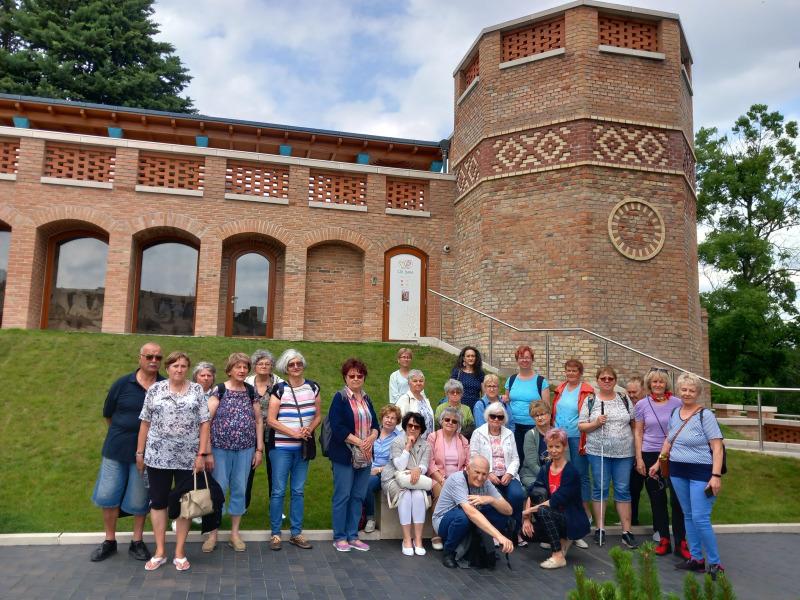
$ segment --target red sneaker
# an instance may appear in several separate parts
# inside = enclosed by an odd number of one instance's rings
[[[676,545],[675,554],[685,560],[691,560],[691,555],[688,549],[688,546],[686,540],[681,540],[680,544]]]
[[[664,538],[662,537],[659,542],[655,550],[655,553],[660,556],[663,556],[671,553],[672,550],[669,538]]]

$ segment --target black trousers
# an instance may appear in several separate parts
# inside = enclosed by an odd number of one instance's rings
[[[551,509],[550,507],[540,507],[534,515],[534,530],[550,544],[553,551],[556,552],[561,550],[561,539],[566,539],[566,522],[565,515],[560,511]]]
[[[629,487],[631,496],[632,525],[636,526],[639,525],[639,504],[642,490],[644,489],[646,477],[639,474],[636,468],[634,460],[634,465],[631,471]]]
[[[269,493],[267,497],[267,504],[269,504],[269,498],[271,497],[272,487],[272,469],[268,451],[266,449],[266,440],[265,442],[265,450],[262,456],[262,463],[266,465],[267,476],[268,480]],[[252,489],[255,474],[257,469],[251,469],[248,478],[246,489],[245,506],[246,511],[249,506],[251,501]]]
[[[663,478],[655,479],[647,476],[645,486],[650,500],[653,517],[653,526],[663,539],[670,537],[670,521],[667,503],[667,492],[669,488],[669,503],[672,513],[672,525],[676,546],[685,539],[685,531],[684,516],[677,496],[668,480]],[[658,459],[659,452],[643,452],[642,455],[647,471]]]

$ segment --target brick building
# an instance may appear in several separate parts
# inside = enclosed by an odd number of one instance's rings
[[[690,53],[677,15],[582,0],[482,30],[454,72],[454,131],[450,140],[439,142],[398,139],[0,94],[0,269],[7,269],[1,326],[349,340],[400,339],[439,334],[456,343],[473,342],[503,357],[517,341],[533,341],[530,334],[490,332],[487,320],[425,292],[431,288],[523,328],[584,327],[705,374],[708,370],[703,320],[698,296]],[[600,361],[600,346],[589,338],[573,335],[552,340],[552,362],[574,353]],[[641,368],[641,361],[612,354],[607,357]]]

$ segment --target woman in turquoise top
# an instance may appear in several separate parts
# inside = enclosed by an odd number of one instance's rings
[[[524,460],[524,438],[526,433],[536,426],[529,412],[530,403],[541,399],[549,403],[550,397],[549,384],[544,377],[535,373],[533,369],[534,351],[529,345],[519,345],[514,353],[518,366],[518,373],[512,376],[506,381],[503,401],[509,404],[515,425],[514,436],[520,460]]]

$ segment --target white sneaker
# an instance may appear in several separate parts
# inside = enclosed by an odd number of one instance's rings
[[[368,519],[365,524],[364,531],[366,533],[370,533],[375,531],[375,523],[374,519]]]
[[[172,520],[171,525],[171,530],[174,532],[176,532],[176,520]]]
[[[443,542],[441,537],[435,536],[431,538],[431,544],[433,549],[439,551],[443,550]]]
[[[551,544],[544,542],[542,542],[538,545],[543,549],[549,549],[551,548]]]
[[[202,525],[202,517],[197,517],[192,519],[192,522],[197,525]]]
[[[656,531],[656,532],[653,533],[652,538],[654,542],[659,542],[661,538],[660,537],[660,533]]]
[[[417,547],[419,546],[414,545],[414,553],[418,556],[423,556],[426,554],[426,550],[422,547]]]
[[[574,545],[578,548],[583,549],[587,549],[588,545],[586,541],[582,539],[579,539],[574,541]]]
[[[401,543],[402,553],[406,556],[414,556],[414,547],[406,547]]]

